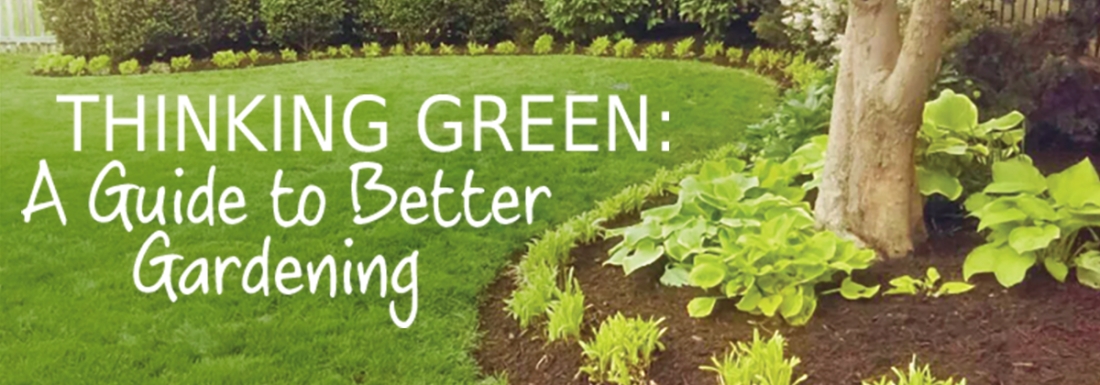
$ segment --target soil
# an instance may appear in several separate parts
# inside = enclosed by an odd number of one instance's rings
[[[714,374],[698,368],[709,363],[712,356],[726,353],[730,342],[750,340],[756,327],[767,335],[777,330],[789,339],[787,353],[802,359],[795,373],[810,375],[806,384],[855,384],[890,373],[890,366],[905,367],[915,355],[939,377],[965,377],[970,385],[1100,385],[1100,292],[1078,284],[1072,274],[1063,285],[1037,267],[1021,285],[1005,290],[989,274],[972,278],[978,288],[961,295],[936,298],[921,296],[878,296],[871,300],[849,301],[835,295],[821,296],[816,313],[807,325],[799,327],[737,311],[730,300],[720,302],[713,315],[703,319],[689,318],[685,305],[702,291],[696,288],[668,288],[658,283],[662,268],[659,263],[626,276],[618,267],[601,265],[616,238],[574,248],[572,252],[573,266],[590,306],[585,316],[585,330],[590,332],[602,319],[619,311],[629,316],[664,317],[666,349],[657,354],[649,373],[650,384],[717,384]],[[581,361],[581,350],[575,342],[547,343],[541,326],[523,332],[503,309],[503,301],[514,289],[511,276],[503,273],[484,295],[480,311],[481,344],[475,355],[485,374],[506,372],[510,384],[588,384],[583,375],[577,375]],[[961,265],[968,251],[981,241],[971,230],[936,235],[911,258],[881,262],[855,276],[860,283],[886,282],[903,274],[922,278],[927,267],[935,265],[947,280],[961,280]],[[637,217],[616,221],[628,223]]]

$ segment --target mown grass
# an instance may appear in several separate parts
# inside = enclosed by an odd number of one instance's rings
[[[476,342],[478,293],[530,236],[664,167],[695,158],[707,150],[737,139],[746,125],[761,118],[775,103],[774,83],[745,72],[690,62],[632,61],[578,57],[513,57],[393,58],[315,62],[242,70],[170,75],[94,78],[46,78],[29,76],[32,57],[0,55],[0,341],[1,383],[324,383],[423,384],[472,383],[481,375],[469,354]],[[57,94],[114,94],[122,117],[135,115],[134,95],[147,94],[148,132],[155,132],[154,94],[191,94],[201,114],[206,111],[205,95],[237,95],[239,105],[258,95],[307,95],[316,112],[330,93],[339,107],[356,94],[377,93],[387,98],[387,109],[371,109],[374,120],[389,121],[389,148],[377,154],[359,154],[344,146],[336,114],[335,152],[323,153],[307,139],[303,153],[288,152],[290,135],[284,135],[284,152],[226,151],[225,109],[219,109],[218,153],[203,153],[193,132],[186,152],[134,152],[135,129],[122,127],[115,133],[116,151],[104,152],[103,107],[85,107],[83,152],[72,152],[71,107],[54,102]],[[272,267],[282,256],[293,255],[305,263],[332,253],[338,260],[368,261],[378,253],[386,256],[392,270],[399,258],[419,249],[419,313],[412,328],[394,327],[387,311],[391,298],[378,299],[374,282],[367,295],[245,295],[240,288],[241,270],[229,269],[224,295],[191,295],[171,304],[163,293],[144,295],[132,285],[132,266],[142,241],[160,227],[172,237],[171,251],[188,258],[175,266],[176,277],[194,258],[237,255],[245,262],[259,252],[264,236],[272,236]],[[649,95],[650,152],[623,151],[629,137],[621,133],[617,153],[507,153],[489,136],[487,150],[474,153],[469,129],[464,136],[466,147],[449,154],[432,153],[421,144],[416,133],[417,108],[429,95],[451,92],[464,100],[464,108],[436,108],[430,119],[437,128],[444,119],[471,122],[473,94],[496,94],[509,102],[509,137],[518,147],[520,94],[553,94],[560,101],[568,93],[620,95],[630,104],[641,94]],[[461,186],[467,169],[476,170],[475,182],[490,192],[501,186],[549,185],[554,197],[537,203],[534,225],[441,228],[432,221],[414,227],[403,223],[395,210],[382,221],[361,227],[352,224],[348,188],[351,163],[370,160],[384,164],[383,182],[400,190],[414,185],[430,189],[436,169],[445,169],[444,185]],[[244,190],[249,218],[239,225],[140,225],[128,233],[117,223],[95,223],[88,213],[88,193],[97,174],[111,159],[121,160],[127,168],[126,183],[190,190],[203,183],[208,166],[218,165],[218,189],[233,184]],[[271,217],[270,186],[276,169],[284,169],[284,183],[299,189],[309,182],[328,192],[326,216],[317,227],[281,229]],[[70,222],[62,227],[50,209],[24,224],[20,210],[27,204],[40,158],[48,161]],[[533,129],[533,141],[564,146],[564,102],[534,107],[532,115],[554,117],[555,127]],[[271,104],[263,103],[246,122],[269,149],[272,139]],[[604,103],[579,108],[577,112],[602,119],[599,128],[579,130],[579,141],[606,144]],[[175,148],[175,108],[168,115],[168,148]],[[447,211],[462,209],[461,197],[450,196],[441,203]],[[284,132],[289,132],[291,111],[284,100]],[[474,210],[488,210],[488,198],[480,198]],[[659,122],[662,110],[671,111],[672,122]],[[397,296],[399,309],[408,309],[407,296]],[[658,151],[663,140],[672,142],[670,153]],[[181,179],[171,173],[178,166],[187,172]],[[154,282],[157,272],[149,270],[145,283]],[[342,242],[349,236],[357,242],[349,249]]]

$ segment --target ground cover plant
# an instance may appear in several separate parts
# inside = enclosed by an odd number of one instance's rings
[[[795,378],[795,369],[801,361],[796,357],[787,358],[784,353],[786,346],[786,341],[778,332],[765,341],[760,335],[759,330],[754,330],[752,341],[731,343],[731,350],[720,359],[716,357],[712,358],[713,366],[703,366],[701,369],[716,373],[720,385],[752,384],[765,385],[797,385],[807,381],[808,376],[804,374]]]
[[[500,150],[442,156],[423,149],[414,130],[392,130],[388,150],[371,158],[387,166],[383,179],[394,185],[424,184],[445,163],[444,185],[462,184],[461,171],[478,163],[477,178],[488,188],[515,182],[511,175],[533,176],[521,182],[553,186],[554,198],[535,211],[535,225],[467,229],[409,228],[395,219],[367,227],[348,226],[337,218],[310,229],[289,231],[259,220],[246,227],[187,226],[172,228],[173,251],[190,257],[225,252],[254,254],[267,234],[279,242],[278,253],[316,261],[326,252],[348,256],[403,255],[413,248],[420,250],[420,312],[411,330],[395,329],[386,311],[390,298],[340,296],[336,298],[253,296],[227,290],[222,296],[188,297],[176,303],[134,291],[130,275],[136,245],[156,226],[138,224],[132,233],[73,214],[66,227],[44,220],[25,225],[16,205],[6,205],[0,213],[5,315],[0,323],[0,361],[6,362],[4,378],[16,382],[228,382],[261,383],[281,382],[474,383],[481,372],[467,353],[477,340],[477,296],[525,240],[628,185],[645,180],[657,169],[694,159],[723,141],[741,135],[747,123],[759,120],[774,103],[774,83],[745,72],[684,62],[602,60],[583,57],[392,57],[375,60],[333,60],[232,71],[187,72],[171,76],[48,78],[27,76],[35,59],[23,56],[0,56],[0,109],[4,118],[4,138],[0,152],[0,196],[4,202],[26,202],[28,191],[17,187],[32,183],[38,159],[47,158],[58,181],[58,194],[67,200],[82,196],[102,165],[115,158],[127,165],[126,182],[146,186],[181,183],[165,163],[184,169],[183,183],[194,187],[204,182],[206,168],[216,159],[219,173],[247,192],[250,207],[271,207],[267,193],[272,175],[254,168],[284,169],[286,183],[319,185],[332,192],[347,189],[347,165],[361,157],[347,149],[324,153],[312,148],[278,154],[242,151],[198,157],[191,153],[118,151],[124,143],[134,144],[135,130],[115,130],[116,152],[108,153],[89,146],[105,141],[104,133],[89,129],[104,118],[102,110],[86,108],[85,150],[79,153],[57,144],[71,139],[71,115],[36,113],[55,109],[56,94],[112,93],[120,116],[136,116],[135,95],[146,94],[148,127],[156,126],[150,94],[162,90],[199,96],[195,109],[204,110],[206,95],[333,95],[336,103],[372,90],[388,97],[389,108],[375,112],[394,127],[414,127],[418,103],[441,90],[456,90],[466,100],[476,92],[500,95],[517,107],[519,94],[550,93],[561,99],[567,92],[615,93],[630,101],[642,93],[680,118],[650,129],[650,135],[668,135],[677,151],[636,153],[624,151],[596,156],[561,153],[520,157]],[[247,121],[261,141],[269,142],[272,107],[261,104]],[[431,124],[470,119],[469,108],[433,112]],[[560,130],[534,130],[533,140],[561,144]],[[535,108],[532,113],[561,120],[564,105]],[[592,130],[576,139],[595,142],[605,134]],[[335,195],[327,203],[333,207],[350,207],[350,202]],[[540,73],[543,77],[501,76],[510,73]],[[578,114],[603,115],[596,109],[579,108]],[[346,236],[358,240],[350,250],[341,242]],[[543,173],[548,163],[560,172]],[[629,90],[612,88],[618,84],[630,84]],[[519,127],[506,125],[514,136]],[[60,290],[41,290],[43,284]]]

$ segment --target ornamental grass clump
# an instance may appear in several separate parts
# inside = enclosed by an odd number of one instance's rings
[[[665,346],[660,340],[667,329],[660,326],[664,318],[645,320],[639,317],[627,318],[620,313],[606,319],[596,331],[592,341],[580,341],[583,362],[580,372],[586,374],[593,383],[609,383],[622,385],[645,384],[648,368],[652,362],[654,353],[664,350]]]
[[[752,343],[739,342],[732,344],[729,352],[720,359],[716,357],[712,357],[713,366],[704,366],[699,369],[716,373],[718,382],[723,385],[796,385],[804,382],[808,379],[805,374],[796,378],[794,376],[795,367],[800,363],[800,359],[796,357],[786,358],[784,353],[786,342],[782,335],[777,332],[768,340],[762,339],[758,330],[754,330]]]

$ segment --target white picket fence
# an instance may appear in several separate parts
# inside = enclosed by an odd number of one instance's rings
[[[36,51],[57,49],[57,42],[55,37],[47,31],[37,8],[37,0],[0,0],[0,52],[24,50],[32,50]]]

